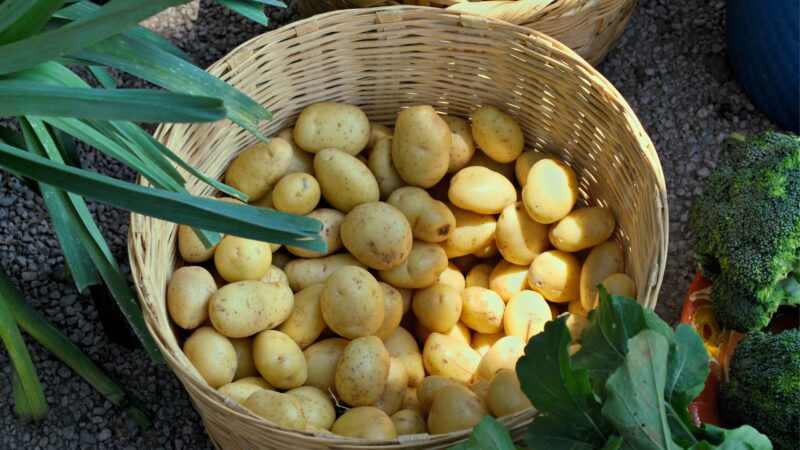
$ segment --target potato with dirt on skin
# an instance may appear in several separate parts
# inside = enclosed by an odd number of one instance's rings
[[[417,396],[417,388],[412,386],[408,386],[405,394],[401,408],[404,409],[411,409],[419,412],[419,402]]]
[[[484,153],[497,162],[506,163],[514,161],[522,153],[524,145],[524,136],[519,126],[511,116],[490,105],[483,105],[471,114],[472,134],[478,146]]]
[[[371,335],[379,330],[383,322],[385,314],[385,307],[382,289],[378,282],[368,271],[356,266],[347,266],[338,270],[325,281],[320,298],[320,306],[325,322],[331,330],[341,336],[350,339]]]
[[[352,406],[366,406],[374,404],[381,396],[386,387],[391,363],[391,356],[381,340],[375,336],[363,336],[355,339],[348,343],[337,365],[335,375],[335,383],[338,396],[346,403]]]
[[[386,137],[390,137],[393,135],[393,131],[389,128],[379,123],[370,121],[370,135],[369,140],[367,145],[367,149],[373,149],[379,139]]]
[[[287,319],[278,326],[277,330],[285,334],[294,340],[302,350],[316,341],[327,326],[322,315],[320,304],[321,295],[323,288],[323,284],[314,284],[294,294],[293,306]]]
[[[530,290],[526,290],[517,294],[510,300],[506,306],[503,319],[504,325],[504,330],[507,335],[517,336],[527,343],[533,336],[543,331],[545,324],[553,319],[553,315],[549,305],[543,297],[538,293]]]
[[[308,374],[306,360],[301,349],[290,337],[283,333],[275,330],[266,330],[255,336],[253,343],[253,356],[256,367],[261,375],[273,386],[280,389],[290,389],[301,386],[306,382]]]
[[[472,337],[471,347],[482,357],[486,354],[493,344],[505,336],[505,332],[501,331],[494,333],[474,333]]]
[[[517,336],[505,336],[494,343],[483,357],[476,371],[476,379],[491,380],[498,370],[503,369],[514,369],[517,361],[524,354],[524,350],[526,343],[523,339]]]
[[[435,396],[443,387],[451,385],[460,385],[467,386],[467,382],[446,376],[438,375],[431,375],[424,378],[417,389],[417,396],[420,412],[423,417],[427,416],[433,402]]]
[[[296,259],[289,261],[284,268],[290,287],[295,293],[313,284],[323,283],[334,273],[343,267],[352,266],[366,268],[366,266],[348,253],[339,253],[320,258]]]
[[[481,214],[499,214],[507,206],[512,204],[516,201],[517,195],[514,185],[502,175],[487,168],[478,166],[464,167],[451,178],[448,194],[449,201],[463,209]]]
[[[496,227],[496,220],[494,216],[486,214],[481,214],[466,210],[453,205],[448,205],[455,218],[455,227],[449,237],[440,243],[445,251],[448,258],[454,258],[471,254],[489,245],[494,238]]]
[[[211,327],[205,326],[195,330],[184,342],[183,351],[189,361],[212,388],[217,388],[233,381],[236,368],[236,352],[229,339]]]
[[[425,371],[421,353],[419,347],[411,334],[404,327],[398,327],[388,338],[384,340],[384,344],[391,357],[395,357],[403,363],[407,373],[409,386],[417,386],[425,376]]]
[[[437,283],[429,287],[418,290],[414,293],[411,307],[419,323],[431,331],[444,332],[449,330],[454,327],[459,320],[462,308],[462,301],[458,291],[448,285],[441,283]]]
[[[336,393],[335,380],[334,382],[336,367],[343,353],[344,349],[349,342],[348,340],[341,338],[331,338],[320,340],[303,350],[303,354],[306,361],[308,375],[307,376],[306,385],[315,387],[325,392],[332,392]]]
[[[539,255],[531,264],[528,275],[528,283],[533,290],[540,293],[546,300],[557,303],[565,303],[580,297],[581,263],[575,255],[558,250],[550,250]]]
[[[409,256],[399,265],[387,270],[378,271],[380,279],[398,288],[409,288],[418,289],[430,286],[436,282],[448,265],[448,260],[444,250],[437,244],[418,241],[414,241]]]
[[[588,311],[595,308],[598,290],[596,286],[611,275],[623,272],[624,268],[624,256],[621,248],[615,241],[607,241],[594,247],[586,258],[581,269],[579,283],[580,298],[583,308]]]
[[[448,173],[455,173],[467,166],[468,163],[475,153],[476,149],[475,143],[472,134],[470,125],[468,121],[460,117],[450,115],[440,116],[448,126],[451,132],[451,142],[450,159],[448,167]]]
[[[320,201],[321,195],[320,185],[314,177],[306,173],[295,172],[285,175],[279,180],[273,189],[272,194],[273,202],[276,210],[289,213],[301,215],[308,214],[314,210]]]
[[[451,131],[447,124],[436,112],[431,105],[411,106],[399,113],[396,120],[392,142],[392,159],[397,170],[403,180],[410,185],[428,188],[433,186],[442,179],[448,170],[452,140]]]
[[[468,345],[471,345],[471,333],[469,328],[460,321],[448,330],[440,332],[443,335],[454,338]],[[425,342],[432,333],[435,332],[427,328],[418,321],[415,325],[415,334],[419,342]]]
[[[258,375],[253,358],[252,343],[252,339],[248,338],[229,338],[229,340],[233,346],[236,354],[237,363],[234,377],[234,381],[241,379]]]
[[[212,275],[205,268],[198,266],[185,266],[176,270],[172,275],[167,285],[166,302],[170,318],[179,326],[184,329],[194,329],[204,322],[208,317],[208,304],[211,297],[218,289]]]
[[[228,235],[217,246],[214,255],[215,268],[222,278],[231,283],[246,280],[258,280],[266,274],[270,267],[272,259],[272,251],[269,243]]]
[[[368,406],[360,406],[349,410],[337,419],[331,429],[334,434],[356,438],[378,440],[389,440],[397,438],[397,431],[390,417],[385,413],[379,409]]]
[[[525,151],[515,160],[514,170],[516,179],[519,186],[523,188],[527,182],[527,178],[531,168],[535,163],[547,157],[546,154],[536,151]]]
[[[271,138],[268,144],[259,141],[246,149],[233,160],[224,175],[224,182],[229,186],[240,191],[248,196],[249,201],[255,201],[267,194],[278,180],[287,172],[292,162],[293,152],[290,144],[281,138]]]
[[[384,319],[379,329],[373,334],[383,340],[388,339],[394,332],[398,328],[403,317],[403,300],[400,291],[388,284],[383,282],[378,282],[383,292],[384,308]]]
[[[224,385],[218,388],[219,393],[232,399],[237,402],[242,404],[255,392],[262,389],[271,390],[275,389],[265,380],[259,376],[249,376]]]
[[[490,287],[489,283],[491,274],[494,269],[495,268],[487,264],[479,264],[472,267],[467,274],[465,278],[465,288],[472,287],[477,287],[488,288]]]
[[[397,435],[409,435],[427,433],[427,425],[425,420],[417,410],[409,409],[403,409],[393,414],[391,418],[397,430]]]
[[[286,320],[291,313],[294,303],[293,294],[288,286],[276,284],[271,284],[248,280],[231,283],[222,287],[213,294],[209,302],[209,318],[214,327],[225,336],[232,338],[241,338],[251,336],[261,331],[274,328]]]
[[[329,394],[311,386],[303,386],[286,391],[286,394],[296,397],[300,402],[304,416],[308,422],[322,429],[330,429],[336,418],[336,414],[333,402]]]
[[[550,244],[548,237],[548,227],[531,219],[521,201],[506,207],[498,218],[495,239],[499,251],[505,260],[518,265],[529,265],[540,254],[549,248]]]
[[[568,252],[577,252],[598,245],[611,237],[616,226],[616,221],[611,211],[602,207],[586,207],[576,209],[550,227],[548,235],[550,241],[557,249]]]
[[[577,177],[574,171],[564,163],[551,158],[545,158],[535,163],[530,169],[527,181],[522,192],[523,203],[528,213],[533,220],[543,224],[549,224],[559,221],[571,212],[578,198],[578,184]]]
[[[532,407],[531,402],[521,389],[518,378],[514,370],[506,369],[500,369],[494,376],[490,382],[484,399],[490,410],[493,416],[499,418],[507,415],[526,410]]]
[[[390,365],[384,390],[380,397],[372,406],[382,410],[387,414],[391,415],[401,409],[405,396],[408,384],[408,375],[402,362],[397,357],[390,357]]]
[[[301,431],[306,428],[307,421],[303,413],[302,405],[297,397],[287,394],[269,390],[262,389],[255,392],[249,396],[243,405],[255,414],[276,424],[284,428]]]
[[[470,287],[461,292],[461,297],[463,305],[460,318],[463,323],[471,329],[481,333],[494,333],[502,330],[505,304],[500,296],[495,292],[491,290],[478,287]]]
[[[386,202],[401,211],[406,217],[411,227],[414,238],[427,242],[440,242],[448,238],[455,228],[456,224],[456,218],[445,203],[435,200],[423,189],[413,186],[406,186],[397,189],[388,196]]]
[[[318,152],[315,156],[314,161],[315,176],[321,188],[322,197],[335,208],[345,213],[362,203],[374,202],[380,200],[379,186],[374,176],[365,164],[355,157],[335,148],[328,148]]]
[[[293,132],[293,128],[285,128],[278,133],[277,137],[282,139],[288,142],[292,149],[292,159],[289,168],[286,173],[295,173],[300,172],[312,175],[314,174],[313,163],[313,154],[306,152],[294,142]]]
[[[392,136],[386,136],[378,140],[370,152],[367,164],[368,167],[375,177],[379,187],[380,195],[380,199],[387,199],[392,192],[397,189],[407,185],[400,176],[395,167],[391,157],[391,148]]]
[[[448,433],[473,428],[485,416],[489,414],[489,410],[483,401],[473,392],[469,388],[462,385],[450,385],[442,388],[435,396],[428,415],[428,430],[431,435]]]
[[[341,225],[341,237],[345,248],[360,261],[372,269],[381,270],[388,270],[401,264],[408,256],[412,249],[413,238],[410,224],[402,212],[388,203],[380,202],[368,202],[353,208],[346,216]]]
[[[480,362],[480,355],[467,344],[457,339],[433,332],[426,341],[423,350],[423,363],[428,373],[432,375],[442,375],[452,377],[465,382],[471,380]]]
[[[322,228],[320,235],[325,243],[327,250],[323,253],[313,251],[293,246],[287,246],[286,249],[292,254],[301,258],[316,258],[331,255],[340,250],[343,246],[340,233],[341,224],[345,218],[345,214],[337,210],[329,208],[320,208],[306,214],[306,217],[312,218],[322,222]]]
[[[359,108],[350,104],[335,102],[321,102],[304,107],[296,121],[293,131],[293,137],[296,144],[306,151],[312,153],[319,153],[322,149],[336,148],[350,155],[356,155],[367,146],[370,136],[370,123],[365,113]]]

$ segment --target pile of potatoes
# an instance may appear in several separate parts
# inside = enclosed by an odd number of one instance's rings
[[[269,144],[257,143],[233,159],[224,182],[248,195],[253,205],[314,217],[323,223],[324,254],[226,235],[215,248],[205,249],[190,228],[178,227],[178,250],[187,265],[174,272],[167,286],[167,309],[176,326],[188,331],[182,350],[210,386],[257,414],[285,428],[371,439],[392,439],[404,434],[441,434],[471,428],[485,415],[500,417],[531,408],[515,373],[515,364],[529,340],[557,315],[570,313],[568,325],[577,339],[596,300],[596,285],[602,281],[611,292],[635,297],[634,282],[624,272],[623,250],[611,239],[616,226],[614,215],[602,206],[576,207],[579,195],[578,178],[569,165],[538,151],[524,151],[523,133],[513,118],[493,106],[481,106],[467,119],[437,113],[432,106],[412,106],[399,113],[393,130],[369,120],[361,109],[344,103],[318,103],[303,109],[293,129],[282,130]]]

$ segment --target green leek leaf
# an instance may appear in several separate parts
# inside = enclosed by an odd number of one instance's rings
[[[0,3],[0,45],[22,39],[32,35],[41,29],[44,24],[48,22],[53,13],[59,9],[65,0],[7,0],[4,2]]]
[[[264,26],[268,26],[268,19],[265,14],[263,6],[247,0],[216,0],[216,2],[249,19]]]
[[[90,72],[93,76],[103,88],[108,89],[117,89],[117,84],[116,79],[107,71],[103,67],[91,65],[87,67]]]

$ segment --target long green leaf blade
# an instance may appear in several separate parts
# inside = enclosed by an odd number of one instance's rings
[[[117,89],[117,84],[116,79],[107,71],[103,67],[91,65],[87,67],[90,72],[93,76],[103,88],[108,89]]]
[[[0,3],[0,45],[28,37],[39,31],[44,24],[50,19],[54,12],[58,10],[64,2],[64,0],[7,0],[4,2]]]
[[[245,0],[215,0],[220,4],[233,11],[251,20],[264,26],[268,26],[268,19],[264,12],[264,7],[256,3]]]
[[[279,0],[252,0],[253,2],[262,3],[264,4],[281,8],[286,8],[286,4],[283,2]]]

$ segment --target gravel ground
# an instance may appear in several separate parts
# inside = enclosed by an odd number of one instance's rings
[[[167,368],[150,365],[142,351],[126,349],[107,341],[90,298],[77,293],[73,285],[64,278],[64,260],[40,199],[8,174],[0,171],[0,262],[29,300],[95,360],[131,388],[155,411],[155,426],[142,431],[59,361],[34,343],[30,349],[52,411],[46,420],[36,425],[20,423],[13,415],[11,383],[0,382],[0,448],[62,448],[201,449],[212,448],[199,418],[178,381]],[[686,222],[692,196],[698,193],[714,162],[722,140],[731,132],[751,133],[774,127],[751,103],[734,83],[725,59],[723,35],[724,2],[703,0],[641,0],[617,49],[610,55],[600,69],[627,98],[659,150],[669,190],[670,232],[669,260],[657,310],[666,321],[677,321],[682,300],[694,271]],[[176,8],[148,21],[147,25],[173,40],[203,67],[218,59],[240,43],[266,29],[204,0]],[[127,214],[96,204],[90,206],[116,257],[125,266],[126,257]],[[88,151],[83,162],[103,173],[132,180],[132,173],[117,163]],[[287,10],[271,12],[271,24],[284,24],[297,17],[294,1]],[[1,379],[9,380],[8,358],[0,354]],[[126,79],[125,84],[138,85]]]

